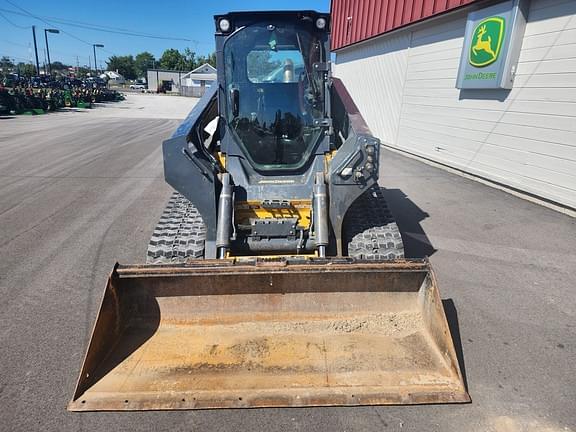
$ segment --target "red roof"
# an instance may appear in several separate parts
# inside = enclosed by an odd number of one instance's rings
[[[396,29],[406,25],[432,17],[474,2],[479,0],[331,0],[331,17],[332,49],[336,50],[370,38]]]

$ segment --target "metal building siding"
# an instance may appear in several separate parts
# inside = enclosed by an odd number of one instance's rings
[[[332,26],[332,49],[338,49],[373,37],[426,18],[443,13],[478,0],[332,0],[331,4]]]
[[[396,140],[400,118],[402,99],[403,78],[406,74],[408,57],[407,53],[410,43],[410,34],[406,32],[401,32],[382,39],[378,39],[377,44],[371,41],[354,47],[345,49],[337,53],[336,62],[334,66],[334,72],[336,76],[342,79],[361,111],[372,132],[385,143],[392,143]]]
[[[576,0],[532,0],[513,89],[509,92],[500,90],[460,91],[455,86],[467,16],[466,10],[339,50],[336,55],[335,75],[343,80],[374,134],[388,145],[572,207],[576,209],[576,57]]]

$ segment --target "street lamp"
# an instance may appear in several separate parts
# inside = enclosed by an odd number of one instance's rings
[[[96,47],[101,48],[105,47],[104,46],[103,44],[93,44],[94,60],[95,65],[95,69],[96,75],[98,72],[97,66],[96,53]]]
[[[48,73],[51,77],[51,63],[49,51],[48,41],[47,34],[50,33],[58,34],[61,32],[57,29],[44,29],[45,35],[46,49],[48,61]]]

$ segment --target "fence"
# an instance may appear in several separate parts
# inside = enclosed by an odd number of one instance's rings
[[[204,86],[181,86],[180,89],[180,95],[190,97],[195,97],[199,98],[202,97],[208,87]]]

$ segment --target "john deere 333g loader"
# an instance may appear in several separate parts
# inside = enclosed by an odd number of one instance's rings
[[[428,261],[404,260],[402,240],[378,185],[380,140],[373,137],[342,82],[330,75],[329,15],[310,11],[290,12],[242,12],[216,16],[217,78],[172,137],[163,143],[165,179],[176,191],[151,238],[146,265],[116,266],[109,279],[70,408],[75,411],[439,403],[468,401],[433,272]]]

